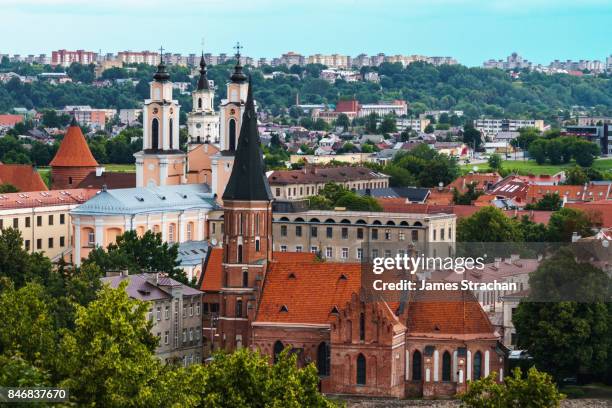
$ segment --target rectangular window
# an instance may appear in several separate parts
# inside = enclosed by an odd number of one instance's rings
[[[88,246],[94,246],[95,242],[95,233],[93,232],[89,232],[88,235]]]
[[[411,233],[411,238],[413,242],[417,242],[418,240],[418,231],[416,230],[412,230]]]
[[[25,220],[25,227],[28,228],[31,226],[31,221],[30,217],[26,217]]]
[[[37,225],[38,227],[42,226],[42,216],[37,216]]]
[[[59,217],[60,223],[61,225],[65,224],[65,214],[60,214]]]
[[[378,240],[378,229],[372,229],[371,232],[371,239],[374,240]]]
[[[17,229],[19,226],[19,219],[17,218],[13,218],[13,228]]]
[[[189,341],[193,341],[193,328],[189,328]]]
[[[39,250],[42,249],[42,238],[41,240],[40,238],[36,240],[36,244],[37,248],[35,249]]]
[[[189,316],[193,316],[193,304],[190,304],[189,307]]]
[[[363,249],[361,248],[357,248],[356,254],[357,258],[357,259],[361,260],[363,256]]]
[[[187,341],[187,329],[183,329],[182,332],[182,339],[183,343],[186,343]]]
[[[302,252],[303,247],[300,245],[299,245],[295,247],[296,252]]]
[[[281,193],[281,189],[280,188],[276,188],[276,196],[279,197],[280,197]]]
[[[385,240],[391,240],[391,231],[388,229],[386,229],[384,234],[385,238]]]
[[[157,321],[160,321],[162,316],[161,311],[161,306],[158,306],[156,309],[156,317]]]
[[[358,228],[357,231],[357,239],[363,239],[364,237],[364,232],[363,228]]]
[[[349,252],[349,248],[344,247],[343,249],[342,247],[342,259],[348,259]]]
[[[437,230],[435,229],[433,229],[433,234],[432,241],[436,241],[437,234]]]
[[[165,306],[164,315],[164,317],[167,321],[170,317],[170,306],[168,305]]]
[[[443,228],[440,231],[440,239],[443,240],[445,239],[444,235],[445,231]]]
[[[286,237],[287,235],[287,226],[285,225],[281,225],[281,235],[282,237]]]
[[[54,221],[53,215],[49,215],[48,218],[48,225],[53,225]]]
[[[302,235],[302,226],[296,226],[295,229],[295,233],[297,237],[301,237]]]
[[[200,305],[199,300],[197,304],[196,302],[195,308],[195,312],[196,316],[199,316],[200,314]]]
[[[390,258],[392,254],[391,255],[391,250],[386,250],[384,251],[384,255],[386,258]]]
[[[333,238],[333,228],[331,227],[327,227],[326,230],[326,234],[327,238]]]
[[[165,331],[164,336],[164,344],[167,345],[169,344],[169,331]]]
[[[185,303],[183,306],[183,310],[182,315],[184,319],[187,315],[187,306]]]
[[[398,240],[400,241],[404,241],[405,239],[405,234],[403,231],[398,233]]]
[[[372,252],[372,258],[378,258],[379,254],[379,253],[378,249],[373,249]]]
[[[348,239],[348,229],[347,227],[343,227],[341,230],[341,235],[342,239]]]
[[[317,237],[318,235],[318,228],[316,227],[311,227],[311,236],[313,237]]]
[[[287,252],[287,246],[285,245],[281,245],[280,249],[282,253],[283,252]]]
[[[30,249],[30,240],[26,240],[24,241],[25,249],[29,251]]]
[[[328,258],[332,258],[333,254],[333,248],[331,247],[326,247],[326,257]]]
[[[316,246],[311,246],[310,251],[312,253],[317,253],[318,251],[318,247]]]
[[[52,238],[48,238],[48,247],[49,249],[53,248],[54,244],[54,239]]]
[[[448,237],[451,241],[452,239],[452,227],[449,227],[448,230]]]
[[[212,233],[215,234],[216,232],[216,223],[212,223]]]
[[[60,247],[64,247],[65,245],[65,237],[63,236],[62,235],[59,239]]]

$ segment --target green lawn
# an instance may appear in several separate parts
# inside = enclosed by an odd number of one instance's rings
[[[547,164],[539,165],[533,160],[526,161],[518,160],[504,160],[501,166],[505,169],[519,170],[519,173],[546,174],[551,175],[570,167],[575,166],[574,162],[568,164],[554,165]],[[592,167],[600,171],[608,172],[612,172],[612,158],[596,159]],[[487,163],[476,164],[479,171],[487,171],[489,168]],[[470,164],[466,165],[462,165],[461,168],[466,171],[472,171],[474,164]]]
[[[135,164],[102,164],[101,166],[105,168],[106,171],[119,172],[135,172]],[[38,167],[39,174],[44,175],[49,173],[50,169],[49,167]]]

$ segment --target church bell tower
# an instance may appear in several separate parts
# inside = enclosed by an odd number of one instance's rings
[[[179,149],[179,114],[180,106],[177,100],[173,100],[173,88],[170,76],[163,61],[163,48],[160,53],[160,62],[150,84],[150,98],[145,100],[143,110],[143,150],[134,154],[136,161],[136,179],[137,187],[159,186],[185,184],[185,174],[186,154]]]
[[[188,128],[190,149],[195,147],[200,144],[209,143],[218,145],[220,140],[219,127],[219,115],[214,109],[214,89],[211,85],[207,77],[207,70],[203,52],[200,63],[200,75],[198,81],[196,90],[192,92],[193,105],[193,109],[188,115],[188,119],[187,124]]]

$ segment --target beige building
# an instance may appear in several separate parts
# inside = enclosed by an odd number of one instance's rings
[[[309,165],[300,170],[277,170],[273,171],[268,175],[268,179],[273,195],[275,199],[287,199],[292,200],[301,199],[315,195],[328,183],[335,183],[343,186],[351,190],[358,190],[372,188],[385,188],[389,186],[389,176],[381,173],[376,172],[366,167],[353,166],[331,167],[318,167]]]
[[[23,239],[24,248],[30,252],[44,252],[46,256],[53,260],[58,258],[71,249],[72,231],[72,226],[69,212],[95,195],[96,190],[84,189],[72,189],[70,190],[58,190],[4,194],[0,194],[0,229],[13,228],[20,231]]]
[[[371,153],[347,153],[349,154],[327,155],[304,155],[292,154],[290,157],[290,164],[298,164],[302,162],[313,164],[326,165],[333,161],[335,161],[350,164],[359,164],[367,162],[373,162],[375,154]]]
[[[181,364],[185,366],[201,363],[202,349],[202,315],[201,311],[202,297],[202,292],[180,283],[159,273],[146,273],[129,275],[123,273],[102,278],[102,282],[116,289],[122,281],[128,280],[127,293],[131,298],[149,302],[150,308],[147,317],[152,324],[151,333],[157,337],[159,342],[155,353],[158,358],[168,364]]]

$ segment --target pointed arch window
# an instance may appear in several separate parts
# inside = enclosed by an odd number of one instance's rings
[[[479,351],[477,351],[474,356],[473,365],[473,380],[477,380],[481,378],[482,364],[482,353]]]
[[[329,343],[321,342],[318,347],[317,352],[317,367],[319,376],[329,376],[330,366],[330,358]]]
[[[422,378],[422,356],[421,351],[417,350],[413,353],[412,366],[412,380],[415,381],[420,381]]]
[[[235,151],[236,149],[236,123],[235,119],[230,119],[229,124],[229,150],[231,151]]]
[[[357,364],[356,381],[357,385],[366,385],[366,360],[363,354],[359,354],[357,358]]]
[[[201,109],[202,109],[202,98],[198,98],[198,108]]]
[[[237,248],[237,261],[240,265],[243,261],[243,248],[242,244],[239,244]]]
[[[152,144],[151,145],[153,150],[155,150],[159,149],[159,122],[157,118],[152,119],[151,130],[151,140]]]
[[[283,350],[285,348],[284,347],[283,343],[279,340],[278,340],[274,343],[273,350],[273,360],[275,364],[278,360],[279,356]]]
[[[365,341],[365,315],[362,311],[362,313],[360,313],[359,322],[359,337],[360,341]]]
[[[443,355],[442,362],[442,381],[451,381],[451,356],[449,352],[445,351]]]

